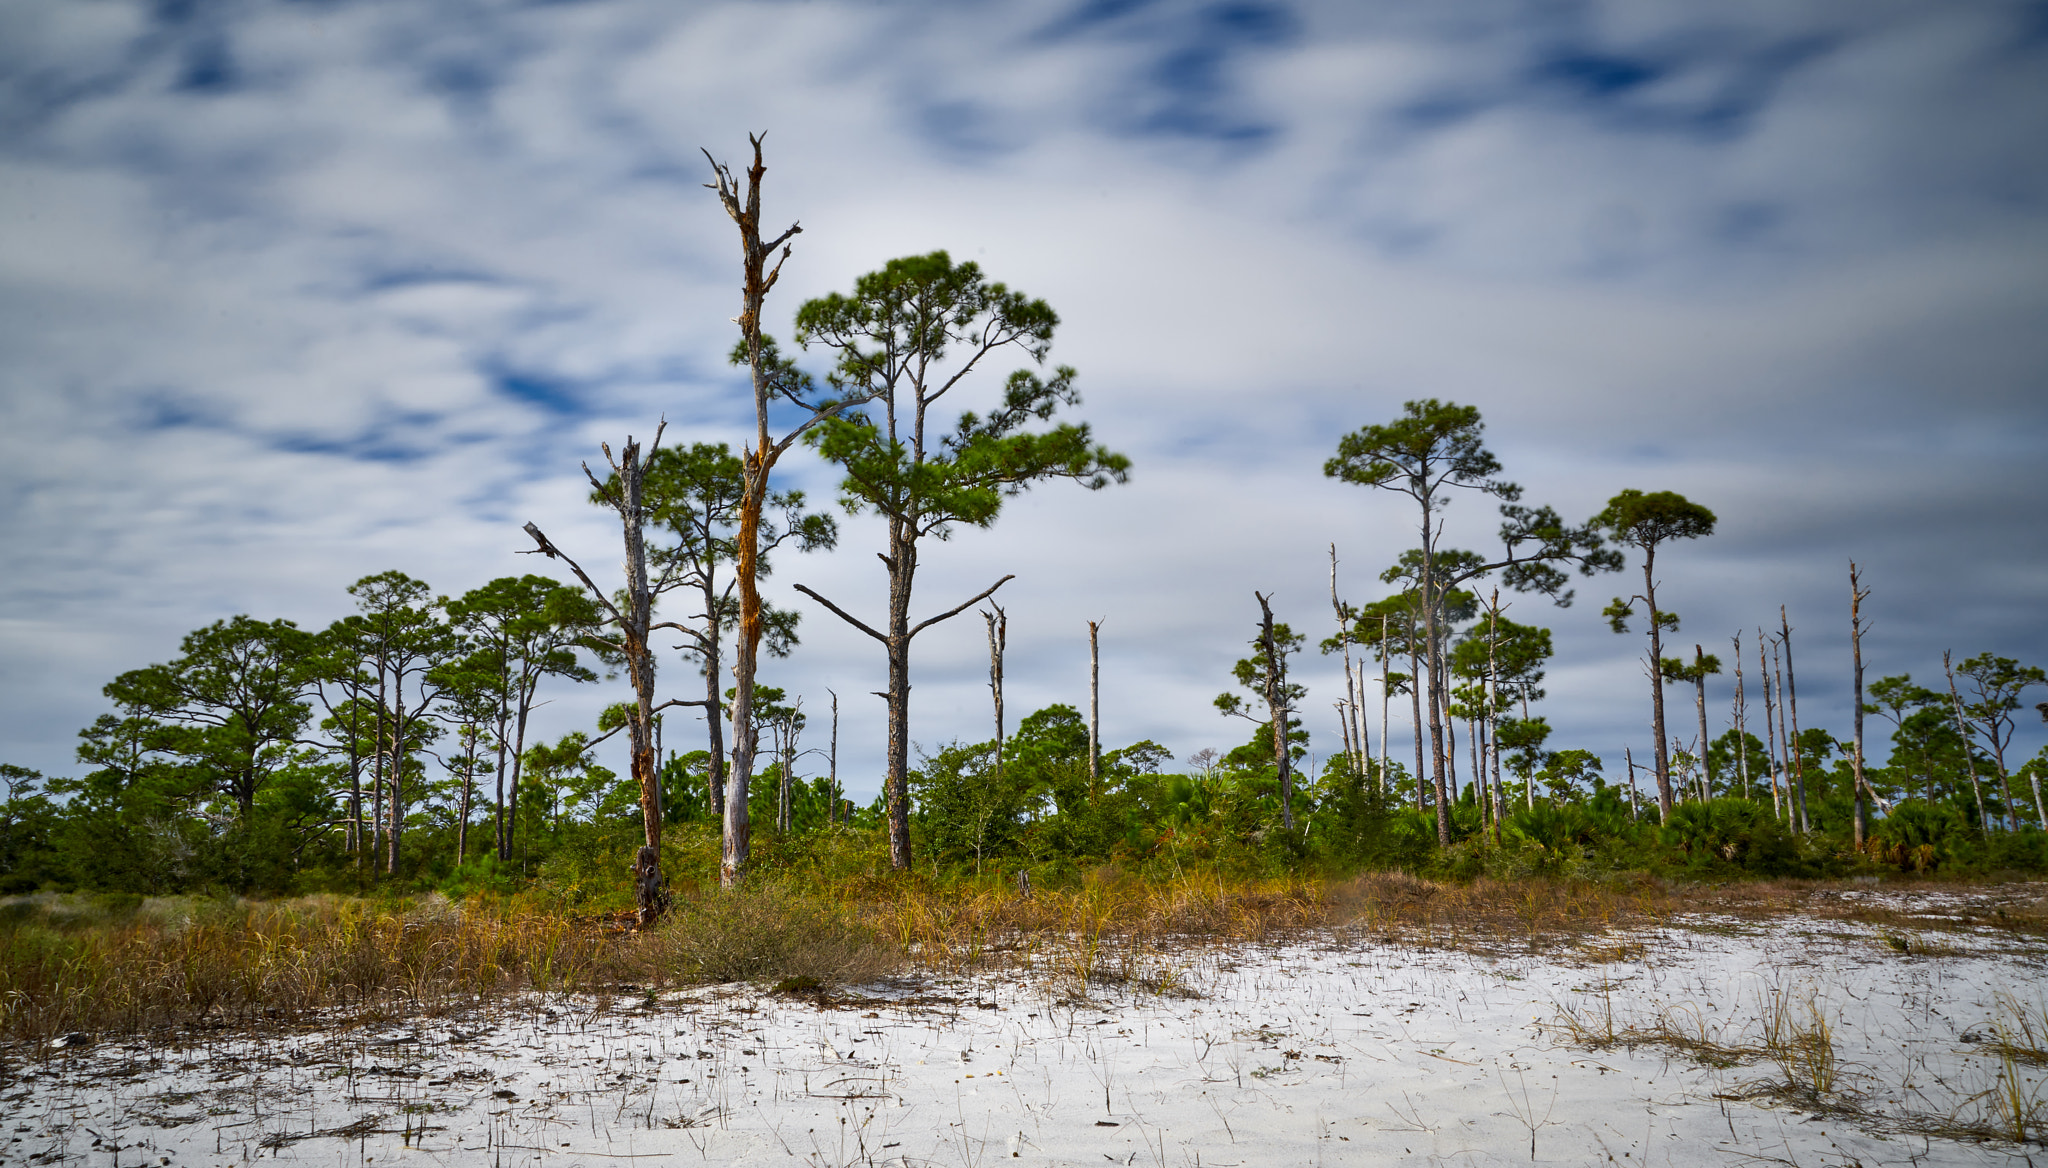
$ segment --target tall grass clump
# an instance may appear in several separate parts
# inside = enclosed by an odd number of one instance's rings
[[[679,903],[656,930],[640,938],[634,959],[644,964],[649,980],[702,982],[777,981],[818,989],[872,981],[893,971],[901,965],[900,951],[877,932],[834,903],[759,881],[741,890]]]

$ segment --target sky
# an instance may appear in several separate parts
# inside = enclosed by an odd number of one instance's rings
[[[115,674],[176,656],[182,634],[238,612],[318,628],[351,612],[350,581],[395,568],[453,596],[499,576],[546,570],[519,527],[529,520],[606,580],[616,576],[617,524],[586,502],[580,464],[629,436],[740,444],[752,427],[744,379],[724,361],[736,335],[741,256],[703,153],[741,166],[749,133],[766,133],[765,221],[803,226],[764,319],[786,341],[795,309],[898,256],[944,248],[1060,313],[1051,360],[1079,368],[1077,419],[1133,462],[1129,483],[1096,492],[1050,482],[923,553],[914,614],[942,612],[1008,573],[1010,723],[1044,704],[1087,704],[1087,621],[1100,620],[1104,744],[1157,740],[1180,758],[1249,736],[1212,706],[1256,628],[1258,591],[1312,644],[1331,632],[1330,545],[1349,602],[1386,594],[1376,575],[1416,541],[1413,504],[1321,474],[1340,436],[1430,397],[1479,407],[1490,446],[1527,498],[1582,520],[1622,488],[1678,491],[1719,516],[1715,534],[1659,555],[1660,602],[1683,620],[1671,642],[1722,654],[1742,631],[1753,704],[1755,628],[1793,625],[1801,724],[1850,734],[1849,561],[1869,586],[1866,671],[1939,684],[1944,650],[2048,664],[2048,471],[2048,4],[1167,2],[771,3],[0,0],[0,760],[64,775]],[[790,588],[799,582],[876,621],[886,593],[874,520],[844,518],[838,551],[778,559],[770,598],[804,612],[801,646],[760,678],[804,697],[810,747],[824,748],[836,690],[840,778],[857,798],[877,790],[883,749],[881,650]],[[1555,632],[1543,713],[1559,746],[1643,757],[1651,741],[1643,637],[1613,635],[1598,612],[1642,579],[1580,579],[1570,608],[1518,595],[1505,615]],[[924,632],[913,649],[912,737],[926,749],[991,735],[985,629],[972,612]],[[1295,665],[1318,757],[1337,751],[1338,668],[1312,650]],[[545,689],[536,732],[567,734],[626,692],[624,681]],[[1447,545],[1496,548],[1491,508],[1466,498],[1448,511]],[[798,450],[777,481],[830,505],[835,476]],[[2029,690],[2014,761],[2043,746]],[[661,676],[677,697],[702,691],[675,655]],[[961,391],[984,409],[1015,360]],[[1731,675],[1709,685],[1715,734],[1727,723]],[[702,730],[685,717],[666,742],[687,747]]]

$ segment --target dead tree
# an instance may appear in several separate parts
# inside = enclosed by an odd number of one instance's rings
[[[1090,664],[1090,699],[1088,733],[1089,773],[1091,799],[1100,797],[1101,773],[1101,761],[1099,727],[1099,660],[1098,637],[1100,621],[1090,620],[1088,624]]]
[[[763,603],[758,588],[759,536],[772,470],[781,456],[812,427],[870,399],[871,394],[854,393],[834,398],[818,398],[813,384],[776,356],[771,343],[765,344],[760,321],[763,304],[791,250],[786,243],[802,229],[795,223],[771,240],[763,241],[760,228],[760,185],[765,172],[759,135],[748,135],[754,156],[743,186],[730,170],[705,151],[716,181],[709,184],[740,231],[743,255],[742,308],[735,320],[741,331],[740,347],[750,371],[756,426],[752,442],[743,450],[744,487],[740,507],[734,568],[740,603],[734,662],[735,696],[731,714],[735,740],[732,748],[733,770],[726,794],[720,883],[729,890],[740,884],[751,852],[747,791],[759,742],[753,715],[754,685],[764,631]],[[797,408],[802,420],[779,438],[770,436],[769,407],[779,399]]]
[[[650,635],[660,629],[684,631],[675,621],[654,621],[655,599],[674,582],[666,575],[650,579],[645,534],[647,514],[643,491],[645,475],[666,424],[660,425],[645,458],[637,441],[629,436],[617,458],[607,443],[601,447],[613,474],[608,482],[599,479],[585,463],[583,469],[599,498],[616,512],[622,524],[626,585],[615,601],[575,560],[559,550],[532,521],[523,526],[537,546],[529,551],[565,561],[603,613],[602,627],[616,630],[615,636],[593,635],[590,640],[622,661],[635,696],[626,713],[632,776],[639,791],[645,839],[631,866],[641,927],[650,926],[669,905],[660,863],[662,801],[655,746],[656,715],[668,706],[687,704],[680,701],[656,702],[656,663]]]
[[[1811,827],[1803,778],[1803,762],[1799,747],[1799,731],[1796,708],[1796,677],[1794,671],[1790,628],[1785,606],[1781,605],[1781,642],[1784,648],[1786,686],[1784,708],[1790,715],[1790,731],[1787,739],[1791,771],[1789,780],[1796,795],[1796,810],[1799,832],[1810,833]]]
[[[1860,647],[1862,635],[1869,625],[1860,615],[1860,603],[1869,596],[1869,590],[1861,588],[1857,565],[1851,560],[1849,568],[1851,591],[1851,618],[1854,702],[1853,708],[1854,752],[1852,764],[1854,781],[1854,810],[1853,843],[1857,852],[1864,850],[1867,833],[1866,784],[1864,757],[1864,721],[1863,666]]]
[[[1735,730],[1738,753],[1738,773],[1744,799],[1752,799],[1752,788],[1747,755],[1746,700],[1739,630],[1732,638],[1733,658],[1735,665],[1736,685],[1732,701],[1731,718]]]
[[[990,654],[990,679],[995,727],[995,746],[994,779],[998,790],[1002,790],[1003,754],[1005,728],[1003,685],[1007,632],[1007,614],[1001,606],[991,603],[991,610],[982,610],[987,625]]]

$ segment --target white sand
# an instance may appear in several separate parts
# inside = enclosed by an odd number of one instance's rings
[[[1191,948],[1177,965],[1199,1000],[1098,988],[1089,1002],[1056,1001],[1046,979],[1014,975],[943,979],[861,991],[891,1001],[825,1008],[744,988],[697,990],[662,997],[556,998],[402,1026],[158,1046],[93,1043],[27,1067],[0,1094],[0,1164],[226,1164],[264,1157],[318,1164],[1102,1165],[1521,1164],[2048,1164],[2042,1146],[1931,1135],[1938,1122],[1991,1120],[2000,1061],[1986,1037],[2003,993],[2038,1011],[2048,994],[2043,945],[1976,933],[1956,955],[1899,956],[1868,927],[1781,917],[1767,923],[1697,919],[1630,937],[1648,946],[1639,960],[1593,964],[1584,952],[1490,956],[1422,949],[1336,932],[1320,943],[1231,953]],[[1544,1026],[1566,1005],[1593,1019],[1646,1023],[1663,1013],[1732,1047],[1755,1042],[1759,1002],[1812,1000],[1833,1023],[1846,1112],[1810,1110],[1757,1090],[1784,1077],[1767,1059],[1711,1068],[1667,1047],[1581,1049]],[[2048,1069],[2020,1065],[2022,1092],[2041,1101]]]

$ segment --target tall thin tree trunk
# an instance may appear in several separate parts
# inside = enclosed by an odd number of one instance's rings
[[[458,819],[456,867],[460,866],[466,859],[466,842],[469,826],[474,778],[475,752],[473,742],[466,753]]]
[[[394,709],[393,713],[388,818],[389,841],[386,852],[387,874],[395,875],[398,868],[401,834],[404,814],[402,800],[405,777],[405,763],[410,752],[403,749],[406,724],[404,709],[403,672],[399,671],[395,679],[393,689]]]
[[[990,681],[995,729],[994,779],[998,790],[1003,790],[1003,777],[1005,730],[1003,683],[1007,633],[1007,615],[1001,606],[991,603],[991,609],[982,611],[987,627],[990,656]]]
[[[1797,809],[1801,833],[1810,833],[1812,829],[1803,772],[1803,761],[1799,747],[1799,731],[1796,706],[1796,675],[1794,669],[1790,629],[1785,606],[1781,605],[1782,643],[1784,647],[1786,672],[1786,706],[1790,720],[1790,755],[1792,770],[1792,782],[1797,795]]]
[[[1500,610],[1498,588],[1493,588],[1491,595],[1488,635],[1488,662],[1485,695],[1487,727],[1487,739],[1491,753],[1491,802],[1495,841],[1498,846],[1503,842],[1501,823],[1505,800],[1501,785],[1498,734],[1498,681],[1497,639]]]
[[[1789,789],[1789,772],[1784,769],[1781,756],[1782,692],[1782,673],[1764,661],[1764,647],[1766,639],[1759,625],[1758,634],[1758,650],[1765,695],[1765,708],[1767,727],[1767,747],[1775,815],[1781,820],[1789,820],[1787,790],[1781,790],[1780,775],[1786,776],[1785,788]],[[1776,662],[1777,646],[1772,643],[1772,662]]]
[[[1628,773],[1628,779],[1630,794],[1631,819],[1633,823],[1639,818],[1638,809],[1639,799],[1636,782],[1636,764],[1632,763],[1632,748],[1625,747],[1625,761]]]
[[[1338,593],[1336,548],[1334,542],[1330,546],[1331,568],[1331,600],[1344,655],[1345,685],[1345,698],[1348,708],[1340,707],[1347,754],[1350,759],[1354,773],[1364,776],[1370,749],[1361,711],[1362,686],[1354,672],[1351,650],[1351,626]]]
[[[1738,631],[1732,639],[1736,676],[1736,685],[1731,714],[1734,725],[1738,750],[1738,772],[1744,800],[1753,800],[1753,791],[1747,757],[1746,704],[1740,635]]]
[[[1390,653],[1387,641],[1388,623],[1387,615],[1383,612],[1382,637],[1380,643],[1380,654],[1382,661],[1382,692],[1380,738],[1380,788],[1383,796],[1390,794],[1388,771],[1389,753],[1388,732],[1389,724],[1390,684],[1389,665]]]
[[[726,752],[723,733],[725,705],[720,688],[722,676],[720,647],[714,622],[713,635],[706,644],[704,658],[706,690],[704,712],[707,723],[707,743],[709,747],[706,782],[711,809],[714,815],[723,819],[727,785]],[[707,599],[707,611],[716,612],[709,606],[715,601],[714,597]]]
[[[1851,608],[1852,628],[1854,753],[1853,757],[1854,801],[1853,846],[1859,852],[1864,851],[1867,835],[1866,785],[1864,755],[1864,718],[1863,667],[1860,646],[1865,624],[1860,616],[1860,602],[1869,595],[1869,590],[1861,589],[1857,565],[1851,560],[1849,570],[1852,599]]]
[[[908,659],[910,636],[908,619],[917,549],[901,519],[890,519],[890,555],[888,565],[890,579],[887,696],[889,718],[885,782],[890,823],[888,832],[892,867],[906,871],[913,861],[909,831],[908,754],[908,701],[910,690]]]
[[[1703,801],[1711,799],[1713,791],[1712,775],[1708,765],[1709,735],[1706,707],[1704,654],[1703,646],[1695,644],[1695,673],[1699,744],[1699,761],[1701,777],[1701,793]]]
[[[1295,827],[1292,806],[1292,779],[1288,735],[1288,709],[1285,696],[1284,662],[1277,647],[1269,598],[1254,591],[1262,610],[1261,648],[1266,659],[1265,694],[1270,716],[1281,804],[1283,829],[1291,833]]]
[[[376,871],[383,848],[384,825],[384,805],[387,776],[388,746],[386,729],[388,702],[385,656],[380,647],[377,663],[378,677],[378,689],[374,730],[376,734],[373,767],[371,829],[370,834],[369,865],[372,872]]]
[[[837,776],[837,749],[839,712],[836,692],[828,689],[831,699],[832,715],[830,745],[828,756],[829,777],[828,784],[832,800],[828,822],[838,822],[841,814],[841,805],[844,800]],[[851,824],[850,806],[846,810],[846,823]]]
[[[1421,709],[1423,687],[1418,648],[1413,637],[1411,627],[1410,646],[1411,673],[1410,678],[1414,756],[1417,809],[1424,812],[1429,809],[1429,777],[1424,761],[1423,719]]]
[[[1965,722],[1963,708],[1954,680],[1950,651],[1944,651],[1944,668],[1952,701],[1952,708],[1965,757],[1979,818],[1980,830],[1987,830],[1991,822],[1987,815],[1978,774],[1974,765],[1974,753],[1968,729]]]
[[[1088,742],[1089,760],[1090,800],[1099,798],[1101,794],[1101,758],[1099,728],[1099,660],[1098,635],[1100,622],[1090,620],[1088,624],[1090,668]]]
[[[507,819],[505,841],[499,860],[509,863],[513,858],[513,849],[517,837],[520,786],[523,773],[523,743],[531,708],[531,701],[538,682],[538,677],[522,681],[521,693],[516,712],[515,732],[510,785],[507,794]]]
[[[1648,670],[1653,699],[1653,725],[1655,777],[1658,790],[1660,822],[1667,820],[1672,811],[1673,795],[1670,779],[1663,687],[1661,648],[1661,628],[1655,594],[1654,563],[1655,545],[1646,545],[1644,563],[1645,593],[1644,598],[1649,610],[1650,653]]]

